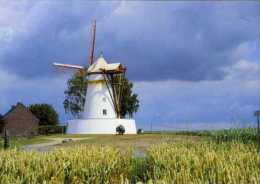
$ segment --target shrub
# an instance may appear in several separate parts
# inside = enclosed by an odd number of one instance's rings
[[[137,132],[137,134],[142,134],[144,132],[143,129],[138,129]]]
[[[58,125],[54,126],[40,126],[38,130],[38,133],[42,135],[55,134],[67,133],[66,132],[66,128],[68,127],[64,126],[61,126]]]
[[[122,135],[125,133],[125,129],[123,125],[120,125],[116,127],[116,130],[117,134]]]

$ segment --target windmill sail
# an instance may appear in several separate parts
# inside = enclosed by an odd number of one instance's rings
[[[66,64],[54,62],[53,65],[58,68],[66,68],[71,69],[82,70],[85,68],[82,66],[76,65]]]
[[[96,19],[93,23],[91,30],[91,41],[89,53],[89,65],[92,65],[94,61],[95,57],[95,49],[96,33]]]

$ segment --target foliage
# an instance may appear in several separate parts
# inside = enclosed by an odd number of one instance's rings
[[[121,117],[124,117],[129,116],[131,119],[133,116],[133,114],[137,112],[139,107],[139,104],[138,95],[133,92],[133,83],[130,82],[126,77],[122,77],[123,88],[122,91],[121,107],[120,112]],[[118,80],[117,78],[116,80]]]
[[[33,104],[29,106],[29,110],[40,120],[39,125],[54,125],[58,124],[58,114],[52,106],[48,104]]]
[[[189,135],[207,136],[211,138],[212,140],[217,142],[218,143],[234,141],[237,141],[245,143],[257,143],[258,139],[258,135],[257,130],[256,128],[231,128],[229,129],[225,129],[208,131],[204,131],[190,132]]]
[[[116,127],[116,131],[119,135],[123,135],[125,133],[125,129],[123,125],[120,125]]]
[[[211,138],[219,143],[229,141],[239,141],[245,143],[257,142],[258,140],[258,138],[257,129],[253,128],[246,128],[242,129],[228,129],[224,130],[212,131],[210,132],[210,136]]]
[[[161,134],[168,135],[166,134],[179,135],[197,136],[201,136],[208,137],[215,141],[219,143],[226,142],[235,141],[239,141],[245,143],[250,143],[259,141],[258,136],[259,138],[258,133],[256,128],[231,128],[229,129],[213,130],[209,130],[189,131],[153,131],[151,132],[147,131],[144,133],[149,134]]]
[[[86,76],[87,75],[78,75],[76,72],[67,82],[67,90],[63,93],[65,93],[65,99],[63,103],[64,107],[66,113],[71,113],[73,116],[78,117],[79,117],[81,111],[83,110],[85,102],[85,96],[87,89],[87,81],[85,80]]]
[[[57,134],[62,134],[66,132],[66,126],[56,125],[54,126],[40,126],[38,132],[40,132],[38,133],[42,135]]]
[[[140,134],[144,133],[143,129],[138,129],[137,132],[137,134]]]
[[[19,151],[15,149],[4,151],[0,151],[0,183],[64,183],[136,183],[139,181],[147,183],[174,183],[178,184],[195,183],[228,183],[232,184],[241,183],[260,183],[260,157],[255,146],[251,144],[246,145],[238,142],[230,142],[219,144],[213,142],[191,143],[183,142],[181,143],[165,143],[152,146],[147,152],[144,157],[133,157],[133,152],[130,150],[125,150],[121,152],[117,149],[112,147],[88,146],[82,146],[57,150],[45,153]]]
[[[143,134],[144,132],[144,130],[142,128],[138,128],[137,133],[138,134]]]
[[[63,93],[65,93],[65,99],[63,103],[64,107],[66,113],[71,113],[74,117],[79,117],[81,111],[82,112],[83,111],[85,102],[85,95],[87,91],[87,84],[86,75],[79,75],[75,74],[72,78],[68,80],[67,85],[67,90]],[[119,80],[122,80],[123,88],[121,88],[121,93],[122,95],[120,100],[121,106],[120,116],[123,118],[127,116],[132,117],[134,113],[136,113],[139,107],[138,95],[133,92],[132,87],[133,89],[133,85],[126,77],[118,78],[120,77],[115,77],[113,83],[118,83]]]

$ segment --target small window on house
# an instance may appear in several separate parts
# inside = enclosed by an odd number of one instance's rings
[[[103,109],[103,115],[106,116],[107,114],[107,110],[105,109]]]
[[[102,98],[103,102],[106,102],[106,97],[104,97]]]

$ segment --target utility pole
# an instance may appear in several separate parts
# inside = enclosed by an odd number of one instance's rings
[[[260,110],[255,111],[254,115],[257,117],[257,139],[258,139],[258,143],[260,143],[259,116],[260,116]],[[260,144],[259,145],[260,145]]]
[[[10,147],[9,138],[8,132],[6,128],[4,128],[4,149],[8,149]]]
[[[259,122],[260,110],[257,111],[256,110],[254,114],[257,118],[257,127],[259,133],[259,127],[260,129],[259,125],[260,126]]]

